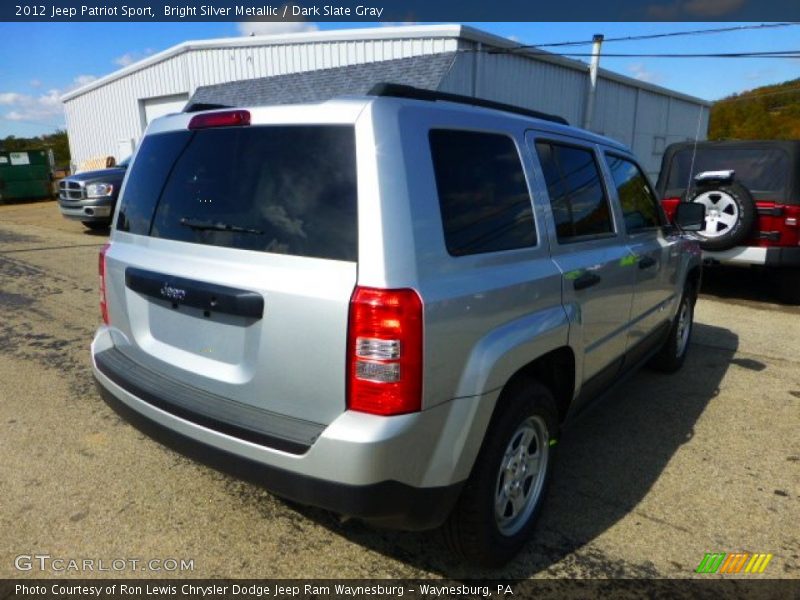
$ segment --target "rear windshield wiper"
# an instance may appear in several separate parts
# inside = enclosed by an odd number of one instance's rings
[[[179,220],[181,225],[188,227],[194,230],[206,230],[225,231],[239,233],[245,233],[259,235],[263,234],[263,231],[251,228],[215,221],[201,220],[184,217]]]

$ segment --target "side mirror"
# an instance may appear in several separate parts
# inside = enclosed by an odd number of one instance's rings
[[[683,231],[702,231],[705,227],[705,217],[706,207],[702,204],[694,202],[681,202],[677,204],[673,220],[673,223]]]

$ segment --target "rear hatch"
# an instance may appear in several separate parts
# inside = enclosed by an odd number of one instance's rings
[[[345,409],[345,356],[349,301],[356,283],[357,237],[357,190],[355,132],[353,124],[249,124],[249,112],[245,122],[202,121],[197,128],[187,128],[188,117],[175,117],[182,127],[146,135],[133,163],[123,191],[110,249],[106,255],[106,294],[116,348],[132,361],[156,374],[243,405],[243,414],[254,408],[327,425]]]

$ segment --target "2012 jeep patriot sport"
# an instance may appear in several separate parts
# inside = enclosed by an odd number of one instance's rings
[[[680,368],[686,354],[701,271],[698,244],[667,223],[653,189],[629,150],[616,142],[558,123],[388,86],[378,95],[315,104],[223,110],[169,116],[152,122],[130,166],[108,244],[100,254],[103,323],[92,342],[94,372],[104,397],[128,416],[211,457],[257,469],[263,484],[279,495],[390,526],[421,530],[442,525],[452,548],[473,562],[494,566],[510,559],[530,533],[548,480],[560,424],[627,371],[647,360],[667,372]],[[703,219],[687,203],[683,223],[701,228]]]

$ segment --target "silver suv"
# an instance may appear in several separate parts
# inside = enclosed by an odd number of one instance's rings
[[[510,560],[530,534],[544,494],[561,424],[630,370],[647,361],[666,372],[679,369],[686,354],[701,271],[699,246],[666,220],[651,185],[627,147],[549,119],[473,104],[477,101],[389,85],[366,96],[314,104],[218,110],[161,117],[149,127],[126,175],[109,242],[100,254],[102,324],[92,343],[93,370],[105,399],[134,421],[214,463],[245,468],[278,495],[392,527],[427,530],[444,524],[445,538],[467,561],[492,566]],[[702,227],[702,205],[684,204],[676,218],[686,229]]]

